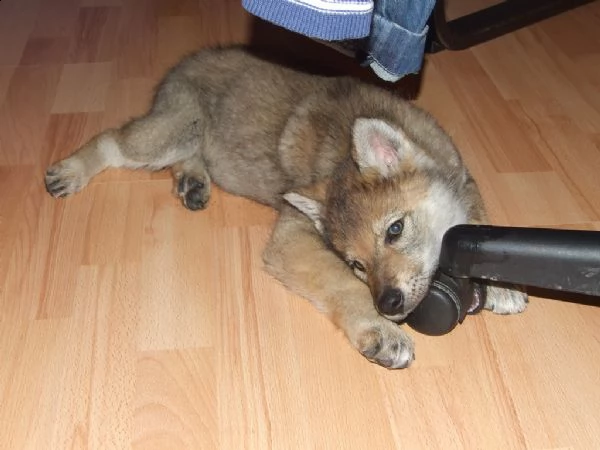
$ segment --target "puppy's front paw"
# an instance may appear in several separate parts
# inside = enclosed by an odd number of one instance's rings
[[[89,180],[85,173],[84,164],[76,159],[69,158],[55,164],[47,169],[45,176],[45,184],[47,192],[54,197],[65,197],[81,190],[88,184]]]
[[[485,308],[497,314],[515,314],[523,312],[526,308],[528,301],[527,293],[521,291],[516,288],[508,288],[490,285],[487,289],[487,295]]]
[[[406,368],[411,364],[414,359],[414,344],[408,335],[396,324],[383,318],[376,322],[360,327],[356,336],[355,345],[362,355],[371,361],[390,369]]]

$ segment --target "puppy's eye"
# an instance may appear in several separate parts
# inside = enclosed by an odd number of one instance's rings
[[[365,272],[365,268],[363,264],[360,262],[356,260],[351,260],[349,263],[350,267],[361,272]]]
[[[403,219],[400,219],[389,226],[386,233],[386,243],[390,243],[394,241],[402,234],[404,227],[404,223]]]

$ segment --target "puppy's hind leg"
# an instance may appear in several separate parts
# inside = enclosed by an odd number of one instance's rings
[[[193,211],[197,210],[204,209],[210,197],[210,178],[200,152],[196,152],[194,155],[172,166],[172,170],[175,182],[175,194],[180,197],[184,206],[188,209]]]
[[[48,168],[45,175],[46,190],[54,197],[64,197],[82,190],[94,176],[110,167],[123,167],[135,169],[143,168],[154,170],[169,166],[191,156],[196,149],[189,143],[193,141],[194,125],[193,121],[184,122],[185,118],[179,117],[177,113],[161,112],[163,113],[151,113],[146,116],[133,120],[121,128],[104,131],[93,138],[78,150],[65,159],[56,163]]]

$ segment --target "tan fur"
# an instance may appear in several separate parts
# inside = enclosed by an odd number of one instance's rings
[[[53,196],[63,197],[81,190],[94,175],[109,167],[158,169],[171,166],[177,194],[189,209],[203,209],[209,200],[211,180],[228,191],[279,208],[280,216],[264,255],[266,269],[291,289],[309,299],[344,331],[352,345],[369,359],[389,368],[407,367],[413,359],[413,343],[398,325],[377,312],[373,300],[386,285],[397,285],[406,290],[406,314],[419,303],[437,257],[439,241],[444,230],[456,221],[482,222],[486,220],[480,195],[450,138],[427,113],[388,92],[349,78],[329,78],[307,75],[256,58],[240,48],[201,51],[186,58],[168,73],[158,88],[149,112],[119,128],[101,133],[68,158],[51,166],[46,173],[46,187]],[[493,295],[493,307],[500,312],[514,312],[521,308],[523,298],[504,289]],[[386,227],[395,214],[406,219],[406,237],[392,244],[384,240]],[[353,258],[364,261],[366,272],[361,273],[346,263]]]

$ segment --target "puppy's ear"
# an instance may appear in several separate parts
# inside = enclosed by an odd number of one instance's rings
[[[324,229],[323,222],[324,215],[325,187],[323,184],[318,184],[313,186],[302,188],[295,192],[289,192],[283,195],[284,199],[293,206],[308,217],[313,223],[315,227],[320,234],[323,234]]]
[[[393,127],[381,119],[372,119],[360,118],[355,121],[353,129],[353,157],[363,175],[373,171],[385,179],[398,171],[402,162],[412,163],[418,163],[417,158],[420,152],[417,146],[401,129]]]

